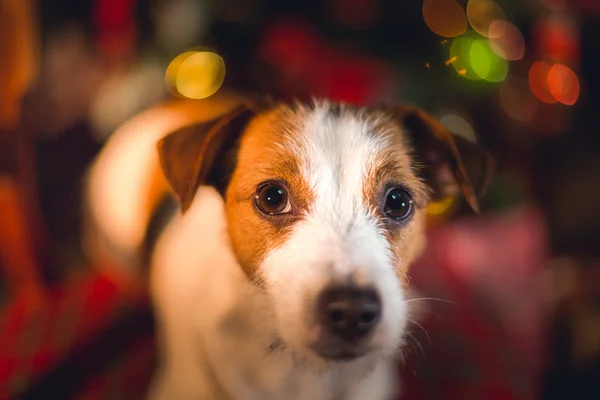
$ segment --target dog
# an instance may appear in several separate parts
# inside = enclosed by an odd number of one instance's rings
[[[159,365],[148,391],[148,399],[209,399],[213,400],[296,399],[393,399],[397,394],[397,359],[402,356],[410,315],[407,299],[410,266],[425,249],[425,210],[429,202],[461,193],[470,207],[478,213],[478,199],[489,182],[493,167],[492,157],[480,146],[452,133],[422,109],[407,105],[362,108],[320,99],[309,102],[280,102],[261,100],[243,101],[220,116],[184,126],[162,137],[157,144],[160,167],[177,207],[168,212],[150,252],[150,292],[156,318]]]

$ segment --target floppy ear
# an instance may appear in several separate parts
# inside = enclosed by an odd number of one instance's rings
[[[213,185],[222,192],[223,179],[231,172],[224,168],[225,160],[228,150],[234,148],[246,125],[256,112],[255,108],[248,104],[243,104],[224,115],[218,118],[184,127],[169,134],[158,142],[159,159],[161,168],[169,184],[179,199],[182,213],[188,209],[199,186],[205,184]]]
[[[436,119],[420,108],[404,105],[394,108],[393,113],[399,120],[410,140],[416,154],[419,165],[418,173],[432,188],[434,200],[438,200],[461,192],[472,209],[477,213],[479,212],[479,198],[483,195],[494,173],[494,161],[490,154],[478,145],[450,132]]]

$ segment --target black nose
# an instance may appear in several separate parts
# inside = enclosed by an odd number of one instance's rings
[[[331,287],[323,291],[319,300],[317,311],[322,325],[325,330],[347,341],[357,340],[365,336],[372,331],[375,326],[379,323],[381,314],[381,305],[379,296],[376,290],[353,287]]]

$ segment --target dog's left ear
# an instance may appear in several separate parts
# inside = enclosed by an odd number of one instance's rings
[[[257,112],[257,105],[249,102],[237,107],[220,117],[209,121],[205,121],[181,128],[171,133],[159,141],[158,149],[161,168],[169,184],[179,199],[182,212],[186,211],[191,204],[198,187],[205,184],[214,186],[219,190],[223,190],[221,186],[223,177],[217,175],[226,175],[232,171],[224,171],[224,165],[233,161],[227,159],[228,150],[234,148],[247,123]]]
[[[418,162],[417,169],[420,176],[426,181],[433,191],[433,201],[461,193],[474,212],[479,213],[479,200],[486,190],[494,173],[495,165],[494,160],[490,154],[477,144],[448,131],[442,123],[420,108],[404,105],[393,107],[392,113],[396,117],[411,141]]]

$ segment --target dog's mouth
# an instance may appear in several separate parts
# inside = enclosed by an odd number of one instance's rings
[[[370,345],[370,338],[364,338],[361,340],[344,340],[335,336],[326,334],[319,337],[320,338],[309,345],[310,350],[322,359],[329,361],[337,361],[341,362],[354,360],[360,358],[370,352],[372,349]]]

